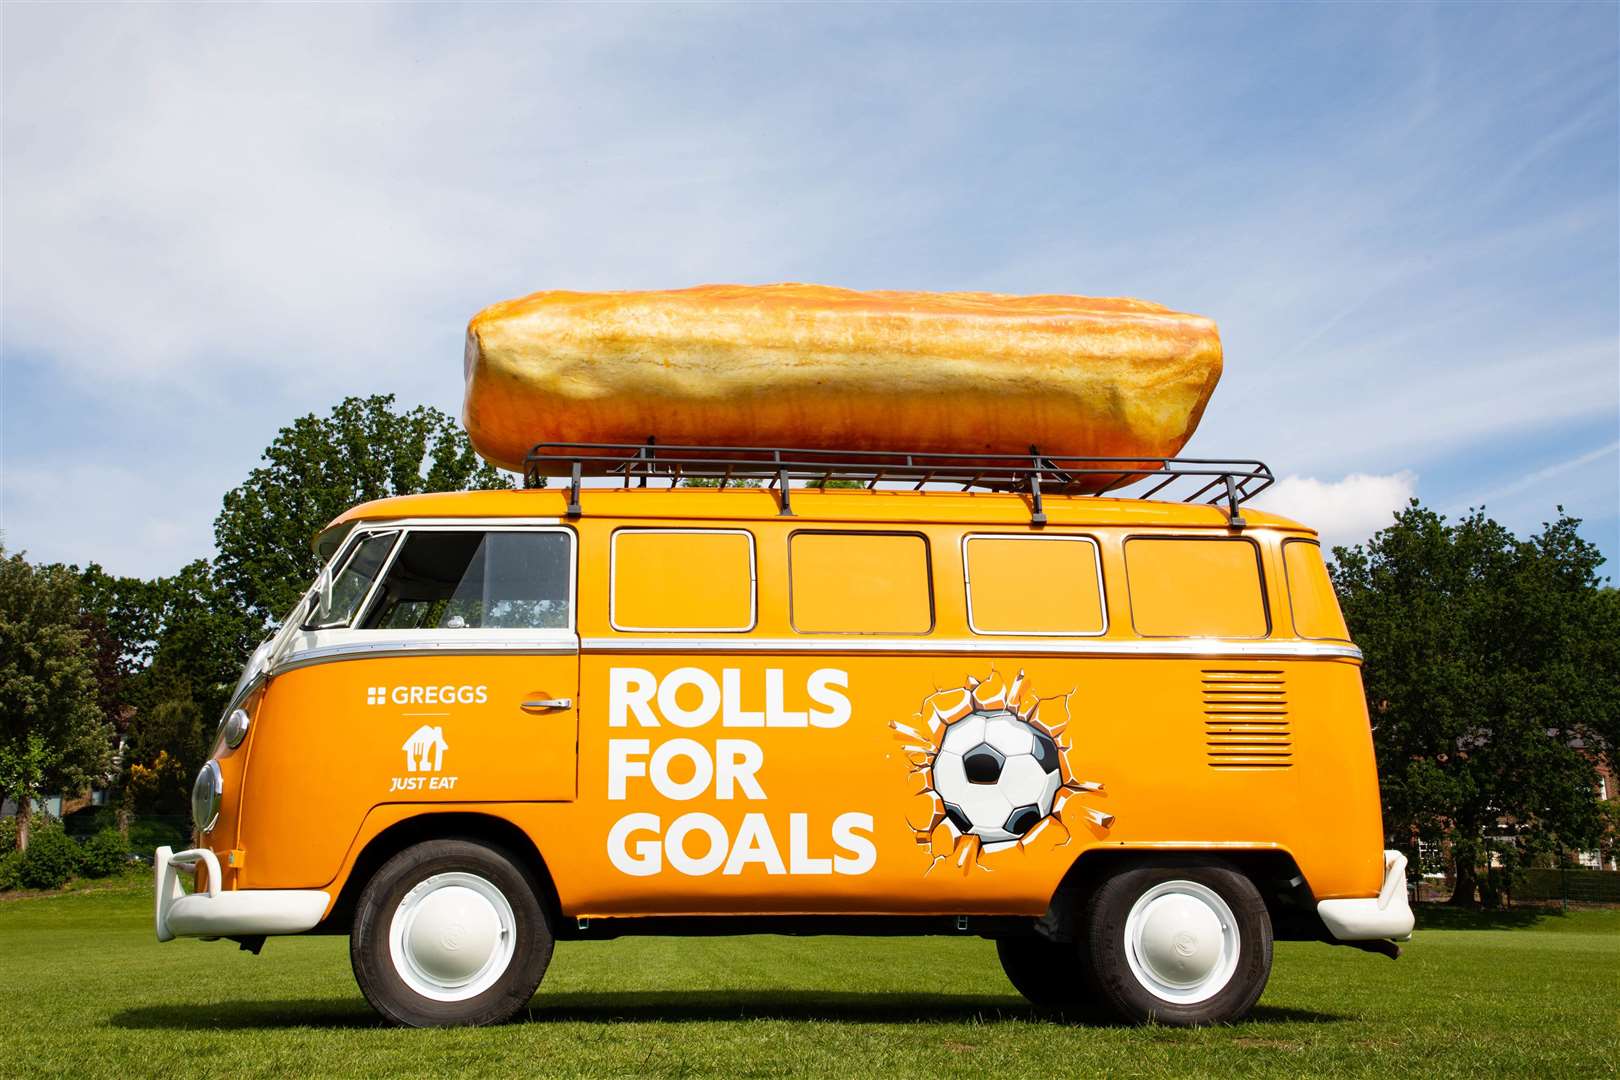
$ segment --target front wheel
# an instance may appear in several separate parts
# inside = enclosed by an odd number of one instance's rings
[[[1263,899],[1248,878],[1227,866],[1211,864],[1142,866],[1112,876],[1092,894],[1087,912],[1085,945],[1089,972],[1099,999],[1121,1018],[1134,1024],[1151,1020],[1175,1027],[1229,1022],[1243,1017],[1260,997],[1269,976],[1272,957],[1272,929]]]
[[[391,1023],[418,1027],[492,1024],[511,1018],[527,1004],[541,981],[552,953],[554,939],[531,876],[501,850],[464,840],[436,840],[415,845],[389,859],[368,883],[357,906],[350,944],[351,960],[358,984],[370,1004]]]

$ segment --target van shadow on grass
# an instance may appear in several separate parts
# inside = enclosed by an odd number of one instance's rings
[[[619,993],[541,993],[515,1023],[674,1023],[759,1021],[879,1023],[963,1023],[1044,1022],[1062,1026],[1116,1027],[1116,1023],[1034,1008],[1018,996],[781,991],[740,992],[734,991],[650,991]],[[382,1026],[380,1019],[361,1001],[329,1000],[215,1002],[207,1005],[153,1005],[126,1009],[110,1017],[112,1026],[129,1029],[234,1030],[298,1028],[353,1029]],[[1351,1017],[1260,1004],[1244,1024],[1336,1023]]]

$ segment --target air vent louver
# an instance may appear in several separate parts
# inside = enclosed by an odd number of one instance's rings
[[[1202,673],[1202,694],[1207,755],[1212,769],[1286,769],[1292,765],[1292,746],[1283,673],[1279,670],[1247,670],[1205,669]]]

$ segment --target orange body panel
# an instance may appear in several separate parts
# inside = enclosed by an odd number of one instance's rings
[[[500,648],[426,648],[414,654],[292,651],[250,704],[250,739],[222,759],[227,797],[209,846],[247,853],[225,887],[339,890],[367,842],[389,826],[423,812],[476,810],[517,824],[540,850],[567,916],[817,913],[1041,914],[1076,857],[1095,847],[1183,850],[1279,849],[1292,855],[1317,899],[1375,896],[1383,878],[1381,821],[1371,738],[1354,650],[1295,636],[1295,613],[1308,608],[1313,632],[1328,624],[1320,582],[1302,562],[1309,530],[1254,512],[1238,546],[1259,562],[1261,612],[1237,618],[1243,642],[1145,637],[1132,617],[1140,567],[1125,556],[1131,536],[1233,537],[1222,514],[1206,506],[1050,498],[1045,530],[1030,529],[1027,505],[1015,496],[795,491],[795,517],[781,517],[769,492],[585,491],[583,517],[559,523],[577,534],[574,638],[556,631],[527,644],[514,631]],[[941,759],[955,724],[1012,715],[1051,735],[1063,758],[1049,812],[1010,843],[960,834],[940,807]],[[839,582],[821,589],[798,575],[838,571],[817,533],[904,533],[892,593],[879,592],[846,632],[806,632],[840,624]],[[345,517],[358,523],[559,522],[561,493],[513,492],[406,498],[358,508]],[[1043,552],[1022,584],[1007,550],[986,548],[971,585],[964,568],[964,538],[983,535],[1089,537],[1101,573],[1100,628],[1096,578],[1055,591],[1077,599],[1072,634],[1036,574],[1058,566]],[[615,529],[746,529],[754,542],[671,548],[702,555],[679,586],[658,594],[643,561],[617,583],[610,554]],[[733,593],[748,553],[756,588],[751,630],[696,632],[660,599],[703,611],[694,582],[709,568],[724,585],[710,617],[735,621],[744,607]],[[1208,583],[1191,608],[1216,612],[1254,602],[1243,584]],[[994,589],[994,632],[975,634],[968,621],[969,589]],[[613,619],[614,586],[634,590],[633,623]],[[858,627],[893,616],[914,632],[860,633]],[[1031,591],[1027,633],[1017,628],[1017,588]],[[1290,603],[1289,577],[1308,579],[1309,599]],[[1153,557],[1225,545],[1158,545]]]

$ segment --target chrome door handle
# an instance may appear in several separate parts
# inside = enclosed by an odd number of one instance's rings
[[[547,710],[566,709],[572,707],[573,703],[572,698],[549,698],[526,701],[520,706],[526,710]]]

